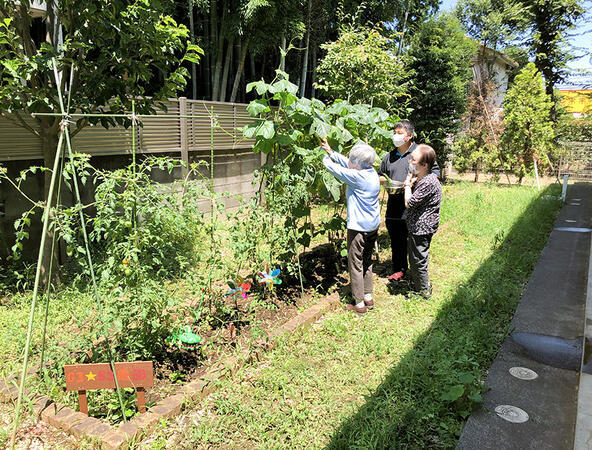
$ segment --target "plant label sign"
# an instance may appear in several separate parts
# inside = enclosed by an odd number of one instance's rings
[[[88,408],[86,396],[86,390],[107,389],[116,389],[115,378],[109,363],[98,363],[96,364],[81,364],[65,365],[64,370],[66,381],[66,391],[78,391],[79,399],[80,412],[88,415]],[[145,388],[154,386],[153,361],[137,361],[135,362],[122,362],[114,364],[117,380],[120,388],[135,388],[137,391],[137,396],[138,408],[141,412],[145,412]]]

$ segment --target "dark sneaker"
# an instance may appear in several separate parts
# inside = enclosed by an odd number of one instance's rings
[[[432,287],[430,284],[427,290],[418,291],[413,289],[411,289],[408,293],[408,298],[417,297],[415,298],[429,300],[431,297],[432,291]]]

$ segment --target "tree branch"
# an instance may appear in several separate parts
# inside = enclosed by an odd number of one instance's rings
[[[22,127],[26,129],[33,134],[38,137],[40,137],[40,133],[29,125],[25,121],[20,115],[18,112],[14,112],[14,116],[18,119],[16,120],[14,119],[10,116],[5,113],[1,113],[1,115],[14,124],[20,127]]]
[[[70,137],[73,138],[89,124],[88,120],[86,119],[84,119],[81,123],[81,124],[77,126],[76,130],[70,133]]]

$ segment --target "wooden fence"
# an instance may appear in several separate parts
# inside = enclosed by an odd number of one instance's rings
[[[252,184],[253,174],[262,164],[261,155],[252,153],[253,140],[244,139],[238,128],[253,122],[246,111],[246,104],[187,100],[183,97],[166,101],[167,111],[159,112],[153,117],[142,118],[140,127],[136,127],[136,154],[169,154],[188,163],[199,160],[209,160],[212,145],[214,153],[214,189],[219,192],[228,191],[233,196],[225,201],[227,207],[232,208],[238,204],[238,196],[251,197],[256,189]],[[87,126],[72,139],[74,150],[94,156],[93,163],[100,166],[115,167],[122,156],[132,154],[132,129],[118,126],[107,129],[100,126]],[[23,163],[40,164],[38,160],[42,159],[42,148],[40,139],[22,127],[18,127],[5,118],[0,117],[0,162],[7,166],[16,164],[22,168]],[[26,121],[33,127],[37,126],[36,120],[27,116]]]
[[[244,148],[251,148],[252,141],[242,139],[241,134],[236,129],[253,121],[246,112],[246,104],[197,101],[182,98],[170,99],[166,104],[169,111],[156,113],[155,117],[142,118],[142,127],[137,127],[137,153],[177,153],[188,162],[188,152],[210,150],[211,121],[212,117],[219,126],[213,127],[213,140],[214,150],[224,150]],[[76,150],[94,155],[118,155],[131,153],[131,128],[126,129],[120,126],[106,129],[100,126],[89,126],[82,130],[73,140]],[[15,126],[10,120],[0,117],[0,161],[42,159],[41,140],[23,128]],[[34,129],[37,125],[33,118],[29,117],[25,119]],[[159,115],[179,115],[178,118],[158,118]],[[188,115],[194,118],[182,118]]]

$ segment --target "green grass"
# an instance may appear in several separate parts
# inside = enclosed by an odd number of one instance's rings
[[[540,193],[531,188],[458,183],[445,187],[441,228],[432,243],[430,274],[436,291],[430,302],[412,301],[397,293],[390,293],[383,278],[375,277],[376,310],[360,318],[342,311],[329,314],[311,328],[282,339],[277,348],[256,365],[246,368],[231,380],[221,383],[219,392],[204,401],[197,425],[185,429],[186,446],[261,447],[328,447],[338,448],[397,447],[451,447],[456,441],[466,415],[474,403],[469,397],[477,395],[484,387],[469,377],[482,378],[498,349],[523,288],[545,243],[559,206],[557,202],[540,199]],[[62,364],[72,362],[71,352],[87,349],[89,336],[84,336],[89,324],[98,320],[92,295],[65,286],[52,299],[48,325],[48,355],[56,361],[46,385],[29,378],[28,385],[74,407],[77,396],[62,391],[59,380]],[[20,370],[31,298],[31,292],[2,299],[0,307],[0,378]],[[39,302],[35,320],[31,364],[39,361],[44,304]],[[164,288],[180,299],[187,296],[186,280]],[[377,269],[388,272],[390,250],[383,247]],[[440,397],[452,390],[463,389],[458,401],[443,401]],[[330,209],[321,207],[313,213],[324,216]]]
[[[484,387],[481,382],[502,341],[524,286],[545,244],[559,207],[558,202],[541,199],[540,193],[532,188],[466,184],[445,186],[442,213],[442,225],[432,244],[430,273],[434,287],[434,295],[430,301],[407,300],[403,295],[389,292],[383,278],[375,277],[375,310],[360,318],[343,311],[331,313],[313,327],[286,337],[261,362],[245,368],[230,380],[221,382],[218,391],[203,403],[199,423],[187,431],[185,446],[217,446],[239,448],[424,448],[428,447],[449,448],[455,445],[466,417],[478,402]],[[388,257],[389,249],[383,249],[380,256],[383,263]]]

